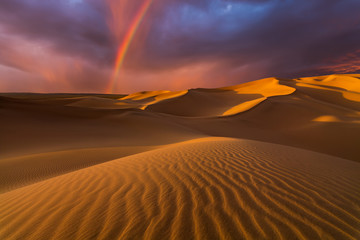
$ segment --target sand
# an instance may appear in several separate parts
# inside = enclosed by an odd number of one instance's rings
[[[269,78],[240,85],[215,89],[192,89],[178,92],[164,91],[142,92],[129,95],[71,94],[0,94],[0,239],[360,239],[360,75],[352,74],[289,79]]]

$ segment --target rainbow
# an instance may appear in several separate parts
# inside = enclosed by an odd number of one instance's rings
[[[118,49],[113,73],[108,86],[106,92],[107,93],[111,94],[117,82],[118,77],[119,75],[119,71],[122,65],[127,52],[132,41],[136,33],[139,26],[147,12],[153,0],[144,0],[143,4],[142,4],[134,18],[121,44]]]

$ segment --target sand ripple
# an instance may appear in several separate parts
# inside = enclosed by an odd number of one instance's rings
[[[245,140],[238,140],[227,138],[207,138],[200,140],[194,140],[118,159],[72,172],[21,188],[0,195],[0,239],[7,239],[360,239],[360,212],[359,208],[360,192],[360,164],[331,156],[279,145]]]

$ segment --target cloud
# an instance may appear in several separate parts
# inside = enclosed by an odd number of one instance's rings
[[[268,1],[263,4],[250,4],[243,1],[237,1],[238,6],[234,7],[233,14],[217,15],[219,8],[213,10],[210,5],[201,9],[189,7],[172,9],[159,20],[160,31],[157,24],[153,24],[153,34],[150,38],[147,56],[153,57],[153,61],[146,60],[151,66],[156,64],[158,58],[160,67],[166,63],[181,64],[188,61],[200,61],[204,58],[231,62],[236,65],[247,64],[268,59],[273,62],[274,67],[287,63],[292,68],[298,66],[302,68],[309,64],[319,63],[323,60],[330,57],[337,57],[340,53],[356,51],[356,43],[359,38],[360,15],[356,14],[360,7],[360,1],[323,1],[306,2],[300,1]],[[172,16],[169,22],[168,15]],[[278,74],[278,70],[272,74]],[[216,3],[213,8],[218,7]],[[247,15],[243,16],[246,11]]]
[[[327,74],[339,72],[359,72],[360,14],[360,2],[356,0],[316,0],[312,1],[290,0],[155,0],[143,20],[130,47],[121,70],[121,78],[117,91],[127,92],[158,88],[169,89],[228,85],[270,76],[289,77],[317,74]],[[103,91],[110,79],[118,45],[128,30],[129,24],[143,1],[117,0],[66,0],[62,1],[48,0],[1,0],[0,5],[0,63],[1,89],[16,91],[23,88],[20,84],[10,83],[9,71],[23,71],[22,77],[35,81],[42,91]],[[44,80],[44,68],[57,78],[52,81]],[[42,49],[42,55],[36,54],[34,49]],[[29,86],[29,91],[38,91],[35,87]]]
[[[93,61],[109,63],[113,54],[111,41],[109,37],[109,32],[105,21],[101,11],[94,5],[90,3],[93,1],[77,1],[67,0],[61,1],[49,0],[45,1],[37,0],[2,0],[0,3],[0,18],[1,26],[3,30],[2,34],[16,35],[20,36],[29,41],[36,42],[40,45],[45,44],[50,45],[58,53],[71,55]]]
[[[18,36],[8,35],[3,34],[0,27],[0,47],[2,50],[0,53],[0,71],[2,82],[0,85],[3,91],[15,91],[56,92],[98,92],[104,90],[104,85],[108,78],[108,69],[95,64],[90,61],[84,61],[82,57],[56,53],[58,52],[53,48],[51,44],[45,42],[41,44],[23,38]]]

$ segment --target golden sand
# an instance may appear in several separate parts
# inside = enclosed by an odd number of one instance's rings
[[[297,79],[284,79],[270,78],[230,87],[214,89],[194,89],[179,92],[161,91],[135,93],[127,96],[111,95],[48,94],[0,94],[0,123],[2,127],[0,141],[0,239],[360,239],[360,75],[332,75]]]

